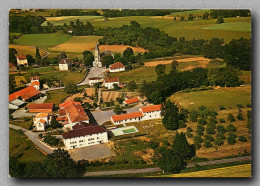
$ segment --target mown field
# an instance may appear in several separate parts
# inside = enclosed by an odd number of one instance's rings
[[[237,104],[241,104],[245,106],[249,103],[251,103],[251,85],[246,87],[218,88],[218,89],[202,91],[194,92],[178,92],[174,94],[170,97],[170,100],[173,101],[182,107],[189,109],[189,110],[197,108],[202,105],[206,106],[208,108],[213,109],[217,109],[219,105],[223,105],[227,108],[232,108],[236,106]]]
[[[228,167],[213,169],[200,171],[184,173],[167,175],[162,175],[162,177],[231,177],[229,178],[236,177],[251,177],[251,164],[243,164],[245,165],[240,165]]]
[[[28,139],[26,135],[19,131],[13,129],[9,129],[9,155],[12,156],[18,156],[20,161],[41,161],[45,159],[45,155],[44,155],[39,151],[36,148],[33,143],[29,140]]]
[[[9,45],[9,48],[15,48],[17,51],[18,55],[32,55],[34,58],[36,54],[36,46],[31,46],[17,45],[11,44],[13,45]],[[47,54],[46,51],[45,51],[41,49],[39,49],[39,50],[41,57],[45,56]]]

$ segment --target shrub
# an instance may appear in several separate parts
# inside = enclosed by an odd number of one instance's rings
[[[224,134],[226,131],[226,130],[223,125],[219,125],[215,128],[217,128],[217,132],[220,133]]]
[[[219,107],[219,110],[226,110],[226,108],[222,105],[217,106]]]
[[[196,134],[202,136],[200,135],[204,135],[204,133],[203,133],[205,129],[203,126],[204,125],[198,124],[196,130]]]
[[[208,148],[212,147],[212,145],[210,141],[206,140],[204,143],[204,147]]]
[[[236,130],[235,126],[233,124],[229,124],[227,127],[227,131],[230,132],[235,132]]]
[[[205,139],[211,142],[215,141],[214,140],[213,136],[211,135],[207,135],[209,134],[205,135]]]
[[[240,136],[239,135],[238,140],[242,142],[246,142],[247,140],[244,136]]]
[[[194,144],[196,149],[200,149],[201,148],[201,144],[203,141],[203,139],[198,135],[197,134],[194,138]]]
[[[43,137],[43,134],[41,133],[37,136],[41,138]]]
[[[192,110],[189,114],[189,120],[193,122],[197,122],[198,114],[196,110]]]
[[[218,137],[217,137],[214,142],[216,146],[217,145],[220,146],[224,144],[224,142],[222,138]]]
[[[215,129],[217,128],[213,125],[207,125],[207,126],[206,130],[207,134],[215,134]]]
[[[243,105],[242,104],[238,104],[236,105],[238,109],[241,108],[243,108]]]
[[[217,119],[213,117],[210,117],[208,123],[210,125],[216,125],[214,124],[218,123]]]
[[[227,139],[229,144],[233,145],[234,144],[236,143],[236,137],[237,137],[234,133],[230,132],[232,133],[229,133],[229,135]]]
[[[216,138],[221,138],[222,140],[226,139],[225,135],[221,133],[217,133],[216,136]]]
[[[148,144],[148,147],[152,149],[155,149],[159,147],[159,143],[154,141],[150,141]]]
[[[193,137],[193,133],[192,135],[191,133],[187,131],[186,133],[185,133],[188,138],[192,138]]]
[[[228,115],[228,119],[230,122],[234,122],[235,120],[234,116],[232,115],[234,114],[229,113]]]
[[[204,118],[200,118],[199,120],[198,118],[198,124],[205,125],[207,124],[207,122]]]
[[[225,119],[221,118],[219,118],[219,123],[225,123]]]
[[[251,103],[247,103],[247,108],[251,108]]]
[[[237,118],[239,121],[243,121],[244,118],[243,117],[242,113],[240,111],[237,116]]]

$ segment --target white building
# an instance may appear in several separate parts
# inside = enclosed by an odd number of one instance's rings
[[[73,126],[81,122],[88,123],[89,123],[89,119],[84,110],[80,102],[68,101],[59,105],[59,118],[55,119],[58,121],[61,121],[64,127],[69,129],[72,130]]]
[[[62,59],[59,63],[59,69],[60,71],[64,71],[69,70],[70,66],[72,65],[73,61],[68,58],[66,58]]]
[[[50,125],[51,120],[52,118],[50,114],[48,113],[38,113],[33,119],[33,129],[35,129],[37,131],[45,131],[45,128]]]
[[[93,86],[94,84],[99,82],[100,80],[100,78],[98,77],[90,77],[89,80],[89,85]]]
[[[38,91],[40,88],[39,76],[32,76],[34,77],[30,77],[31,82],[30,85],[31,86],[35,87]]]
[[[78,124],[73,127],[73,130],[66,132],[62,134],[63,138],[63,141],[65,146],[65,150],[68,150],[88,146],[106,143],[108,142],[108,135],[106,130],[101,126],[92,126],[88,124],[80,123],[82,124]]]
[[[125,71],[125,67],[122,63],[118,62],[115,63],[110,65],[109,67],[109,71],[112,72],[118,72]]]
[[[113,89],[114,88],[114,84],[117,84],[119,87],[119,78],[117,77],[115,78],[105,78],[104,81],[104,86],[109,89]]]
[[[102,64],[100,54],[99,48],[97,44],[97,41],[95,47],[94,56],[93,67],[97,67],[102,68]]]
[[[26,56],[22,55],[20,55],[16,57],[17,61],[17,66],[23,65],[27,67],[28,67],[28,62]]]
[[[162,105],[153,105],[149,106],[143,107],[139,109],[141,111],[135,112],[119,115],[115,115],[111,117],[111,121],[116,125],[129,123],[132,122],[141,122],[139,121],[154,119],[161,118],[161,109]]]

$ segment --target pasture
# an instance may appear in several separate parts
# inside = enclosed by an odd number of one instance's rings
[[[54,33],[52,34],[27,34],[23,35],[16,40],[15,41],[18,45],[22,45],[37,46],[44,48],[47,48],[58,45],[62,43],[64,43],[71,39],[72,36],[62,34],[58,34]]]
[[[9,129],[9,156],[22,156],[18,159],[24,162],[27,161],[42,161],[46,158],[45,157],[41,152],[37,150],[33,143],[29,140],[28,139],[26,135],[19,131],[13,129]]]
[[[218,108],[219,105],[223,105],[227,108],[232,108],[236,106],[237,104],[241,104],[245,107],[247,103],[251,103],[251,86],[246,86],[248,87],[235,87],[229,88],[227,87],[217,88],[213,90],[209,90],[194,92],[178,92],[174,94],[170,97],[170,100],[173,101],[179,105],[180,106],[189,109],[189,110],[198,108],[199,106],[203,105],[210,109],[214,109]]]
[[[251,32],[251,22],[247,21],[243,22],[233,22],[218,24],[213,25],[206,27],[202,28],[204,29],[209,30],[223,30],[236,31]]]
[[[176,174],[166,175],[168,177],[231,177],[229,178],[236,177],[251,177],[251,164],[245,164],[241,165],[227,167],[219,168],[207,170],[192,172]],[[164,175],[163,177],[165,177]]]

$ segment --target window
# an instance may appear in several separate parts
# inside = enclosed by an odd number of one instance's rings
[[[94,138],[89,138],[88,141],[90,141],[94,140]]]
[[[80,144],[81,143],[85,140],[79,140]]]

